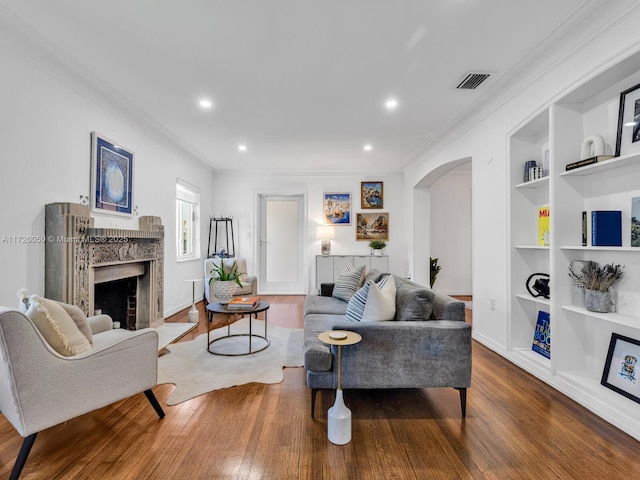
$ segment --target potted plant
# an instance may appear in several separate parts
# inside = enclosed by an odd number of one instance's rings
[[[369,243],[369,247],[371,248],[372,252],[372,254],[377,255],[382,255],[382,251],[386,246],[386,242],[382,240],[371,240]]]
[[[210,272],[211,278],[210,277],[211,293],[221,304],[228,304],[233,297],[236,285],[242,287],[240,280],[240,278],[243,273],[237,271],[237,263],[234,262],[232,266],[225,268],[224,262],[221,260],[219,264],[214,263]]]
[[[569,276],[578,282],[585,290],[585,308],[590,311],[605,313],[610,311],[613,304],[610,288],[623,276],[624,266],[617,264],[607,264],[601,267],[595,262],[589,262],[577,272],[570,265],[569,270]]]

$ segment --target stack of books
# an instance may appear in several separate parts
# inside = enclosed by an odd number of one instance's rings
[[[260,302],[260,297],[234,297],[227,305],[228,310],[229,309],[246,310],[250,310],[256,307]]]

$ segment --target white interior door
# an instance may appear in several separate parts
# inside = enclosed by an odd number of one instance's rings
[[[304,285],[304,255],[303,242],[305,229],[304,224],[304,198],[303,194],[287,196],[265,194],[260,196],[260,243],[259,247],[260,267],[259,282],[261,294],[303,294],[305,290]]]

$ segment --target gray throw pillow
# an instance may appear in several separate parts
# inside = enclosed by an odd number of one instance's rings
[[[348,302],[360,286],[360,281],[364,273],[365,266],[355,267],[349,264],[347,264],[344,270],[339,275],[334,287],[332,295],[334,297]]]
[[[406,321],[420,321],[429,320],[432,313],[435,296],[434,291],[413,286],[404,282],[397,282],[396,287],[396,311],[395,320]]]

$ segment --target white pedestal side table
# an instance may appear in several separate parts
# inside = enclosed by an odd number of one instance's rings
[[[191,308],[188,313],[189,322],[193,323],[197,323],[199,320],[199,313],[195,305],[195,286],[196,282],[205,281],[201,278],[196,278],[192,279],[185,280],[192,283],[192,304]]]
[[[351,411],[344,403],[341,382],[341,347],[351,345],[361,342],[362,338],[359,334],[354,332],[341,330],[333,330],[320,333],[318,338],[323,342],[332,345],[336,345],[338,350],[338,358],[337,369],[338,379],[335,403],[328,411],[328,439],[333,443],[339,445],[345,445],[351,441]]]

